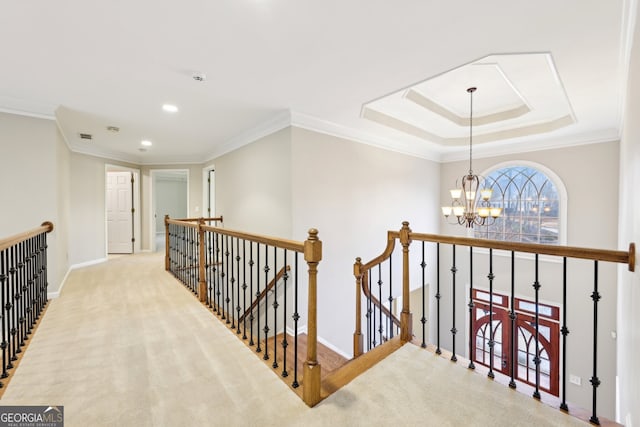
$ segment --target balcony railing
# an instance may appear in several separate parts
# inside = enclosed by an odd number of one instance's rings
[[[453,363],[465,357],[469,369],[483,369],[489,378],[502,380],[513,389],[529,390],[535,399],[545,400],[594,424],[600,424],[598,408],[598,390],[605,382],[611,391],[616,383],[614,375],[601,378],[603,366],[600,356],[607,346],[603,342],[599,324],[603,316],[601,299],[615,300],[615,263],[627,264],[630,271],[635,269],[635,245],[630,243],[628,251],[621,251],[520,243],[416,233],[404,222],[400,230],[387,232],[387,247],[381,255],[365,263],[358,257],[354,266],[356,285],[356,324],[354,336],[354,356],[359,356],[386,343],[399,333],[401,342],[414,342],[439,354],[446,354]],[[581,370],[585,357],[589,360],[591,397],[571,395],[567,380],[580,381],[569,374]],[[413,323],[411,295],[419,301],[412,301],[420,321]],[[586,417],[580,407],[591,406]],[[394,251],[397,241],[401,244],[401,253]],[[580,405],[570,403],[580,399]],[[409,251],[417,243],[417,250]]]
[[[48,302],[47,293],[48,284],[47,275],[47,240],[46,235],[53,230],[53,223],[45,222],[40,227],[0,240],[0,301],[2,366],[0,388],[4,387],[28,343],[28,340]]]
[[[172,220],[166,216],[166,246],[165,267],[192,292],[240,338],[269,364],[310,407],[321,401],[321,367],[317,360],[317,268],[322,256],[322,244],[315,229],[309,230],[308,239],[302,242],[235,231],[218,226],[222,218]],[[300,373],[298,363],[300,323],[306,319],[306,357]],[[301,254],[307,265],[307,275],[302,272]],[[307,307],[302,307],[302,295],[307,295]],[[293,345],[293,355],[287,349]]]

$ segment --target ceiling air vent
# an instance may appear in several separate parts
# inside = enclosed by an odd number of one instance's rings
[[[90,134],[85,133],[81,133],[79,134],[81,139],[90,140],[92,140],[92,135]]]

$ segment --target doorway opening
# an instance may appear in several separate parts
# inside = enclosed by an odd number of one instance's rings
[[[216,216],[215,207],[215,170],[213,166],[209,166],[203,169],[203,199],[206,203],[204,207],[203,213],[206,217],[211,218]]]
[[[151,217],[150,221],[151,227],[151,241],[150,248],[152,252],[164,251],[165,245],[165,235],[164,220],[165,214],[177,219],[189,217],[189,170],[185,169],[158,169],[156,170],[151,170]]]

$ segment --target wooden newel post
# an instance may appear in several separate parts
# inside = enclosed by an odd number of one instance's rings
[[[304,243],[304,258],[308,265],[308,299],[307,350],[307,358],[304,363],[303,378],[303,399],[306,404],[311,407],[315,406],[321,399],[320,389],[321,383],[321,367],[317,360],[317,267],[319,262],[322,258],[322,243],[318,238],[318,231],[315,229],[310,229],[308,238]]]
[[[198,240],[199,256],[198,260],[199,276],[199,286],[198,293],[200,302],[207,302],[207,287],[205,271],[206,264],[205,251],[205,242],[204,231],[203,227],[205,224],[204,218],[198,218]]]
[[[361,294],[362,280],[363,276],[361,271],[362,267],[361,258],[357,257],[354,266],[354,275],[356,279],[356,323],[353,339],[353,357],[355,358],[363,354],[363,339],[361,331]]]
[[[400,233],[400,242],[402,246],[403,260],[403,280],[402,297],[403,305],[401,315],[401,342],[409,342],[412,338],[412,315],[410,311],[410,298],[409,275],[409,246],[411,242],[410,236],[411,230],[407,221],[404,221]]]
[[[169,218],[169,215],[165,215],[164,219],[165,229],[165,270],[168,271],[170,270],[170,252],[169,254],[170,249],[169,226],[168,222]]]

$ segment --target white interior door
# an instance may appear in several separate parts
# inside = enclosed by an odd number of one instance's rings
[[[123,253],[130,254],[133,250],[133,225],[132,202],[132,172],[107,172],[107,221],[108,253]]]

